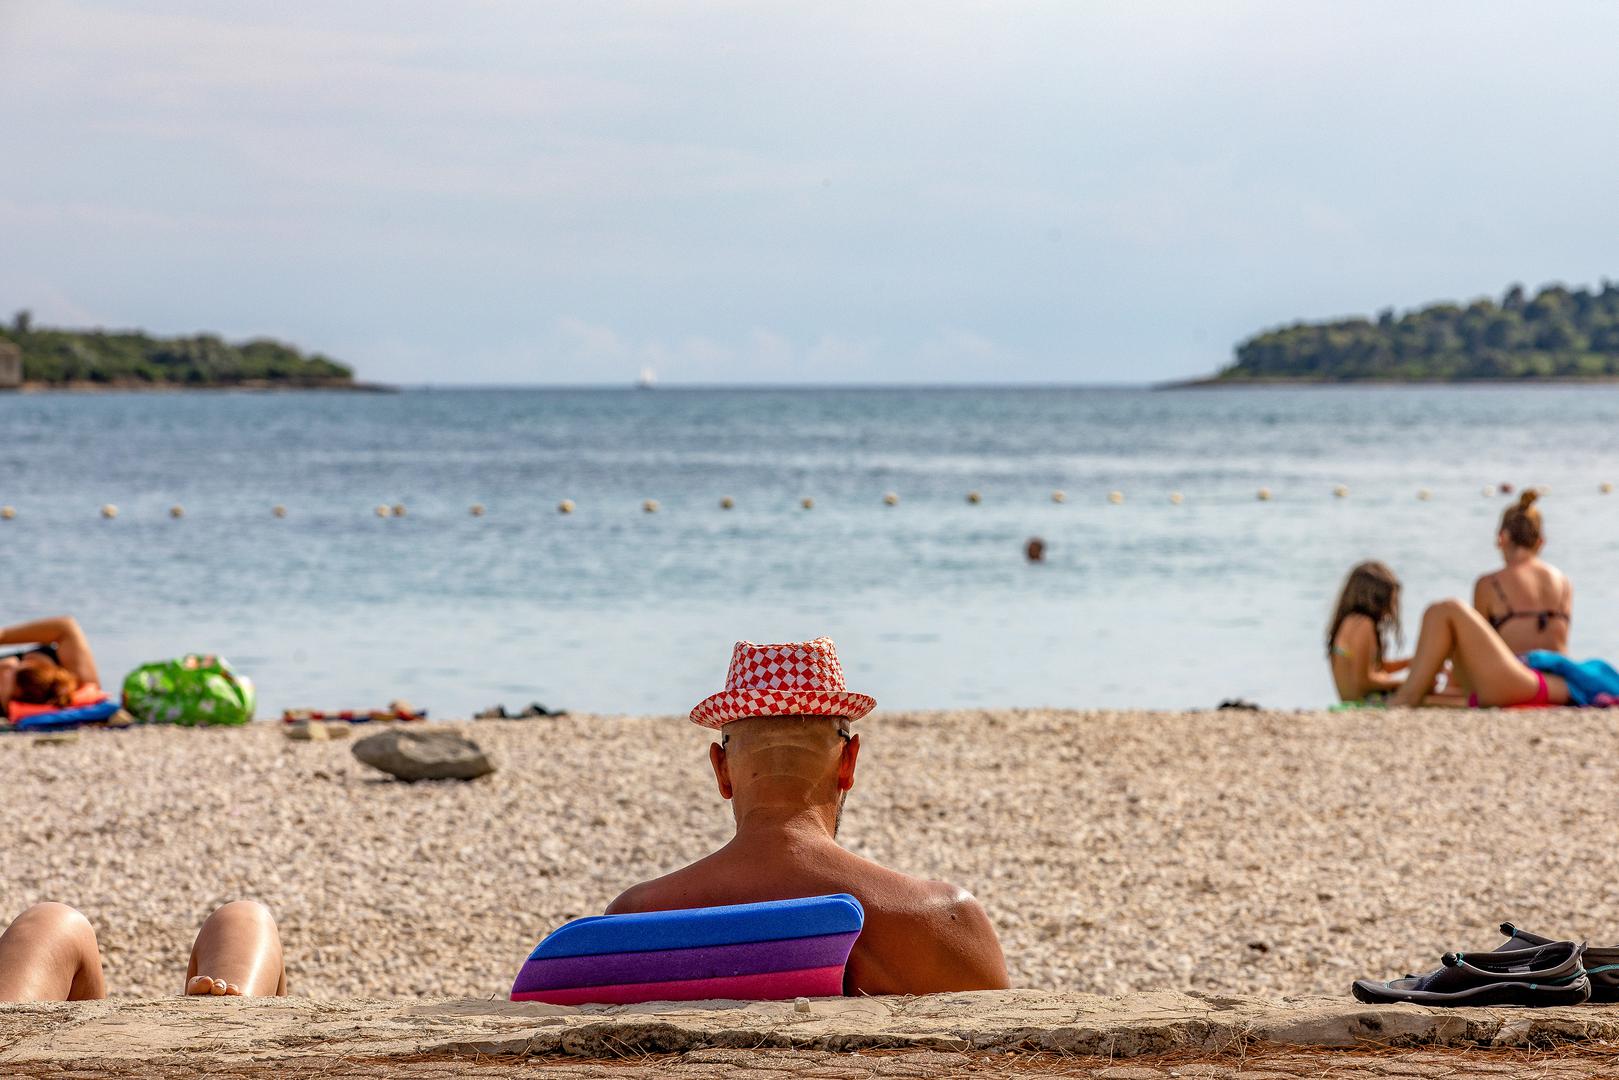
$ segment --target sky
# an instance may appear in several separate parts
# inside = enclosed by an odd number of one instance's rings
[[[1088,3],[819,1],[815,3],[352,0],[339,4],[0,0],[0,314],[27,307],[40,323],[276,337],[350,362],[364,379],[409,384],[628,384],[646,366],[665,384],[1139,383],[1211,373],[1246,335],[1281,323],[1499,293],[1509,282],[1591,284],[1619,275],[1618,3],[1463,0]]]

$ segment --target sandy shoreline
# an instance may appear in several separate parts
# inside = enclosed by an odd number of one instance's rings
[[[1615,791],[1619,736],[1604,712],[1298,713],[968,711],[877,715],[860,724],[867,744],[843,824],[851,848],[900,868],[965,885],[984,901],[1002,936],[1015,986],[1110,993],[1164,988],[1264,994],[1343,993],[1356,975],[1403,973],[1457,947],[1492,947],[1501,918],[1538,932],[1619,941]],[[395,784],[353,761],[346,743],[290,743],[269,723],[245,730],[89,732],[72,745],[36,745],[30,736],[0,737],[0,757],[14,829],[0,856],[0,916],[9,919],[35,900],[58,899],[80,906],[99,929],[109,987],[117,994],[174,994],[195,926],[214,904],[245,895],[265,900],[280,919],[296,995],[503,995],[524,953],[551,925],[598,910],[626,885],[700,855],[727,836],[727,815],[705,771],[706,733],[677,718],[576,718],[466,724],[502,766],[496,776],[470,784]]]

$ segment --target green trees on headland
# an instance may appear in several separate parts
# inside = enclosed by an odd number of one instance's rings
[[[1427,380],[1444,381],[1619,377],[1619,286],[1604,281],[1599,292],[1550,285],[1529,299],[1521,286],[1513,285],[1498,303],[1485,298],[1466,305],[1436,304],[1398,316],[1389,308],[1375,319],[1357,318],[1318,323],[1298,323],[1259,334],[1236,347],[1236,362],[1218,373],[1217,382],[1285,381]]]
[[[353,383],[353,370],[318,353],[307,355],[290,346],[264,338],[233,345],[212,334],[160,339],[137,331],[69,330],[35,327],[27,312],[19,312],[10,326],[0,325],[0,343],[15,343],[22,352],[23,382],[51,385],[87,384],[210,387],[250,385],[337,386]]]

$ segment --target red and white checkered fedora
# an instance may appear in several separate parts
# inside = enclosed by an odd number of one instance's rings
[[[874,697],[848,691],[833,641],[824,637],[807,642],[762,645],[744,641],[736,643],[724,690],[704,700],[691,710],[690,718],[699,725],[717,729],[739,719],[767,716],[830,716],[854,720],[863,717],[876,706]]]

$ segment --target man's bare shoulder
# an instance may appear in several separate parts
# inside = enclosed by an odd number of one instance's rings
[[[1009,983],[998,936],[984,906],[969,891],[947,882],[918,878],[887,869],[869,881],[871,887],[863,899],[867,909],[867,949],[854,966],[852,985],[868,993],[918,993],[1005,988]]]
[[[707,906],[714,904],[707,886],[713,876],[705,870],[706,859],[659,877],[635,884],[623,892],[608,905],[606,914],[625,914]]]
[[[879,867],[883,871],[881,885],[886,886],[876,890],[878,904],[891,916],[933,923],[946,924],[961,922],[976,924],[981,920],[983,928],[990,927],[984,907],[970,891],[948,882],[926,879]]]

